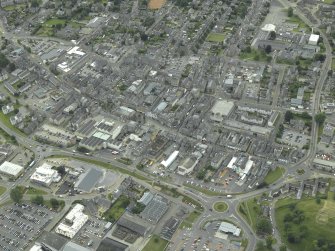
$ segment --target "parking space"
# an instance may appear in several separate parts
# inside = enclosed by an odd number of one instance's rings
[[[22,205],[16,204],[15,205],[4,207],[0,210],[0,250],[8,251],[12,251],[25,250],[36,238],[45,228],[51,220],[56,214],[43,207],[33,205],[21,204]]]
[[[105,228],[106,222],[104,221],[98,220],[100,219],[90,218],[86,223],[81,229],[79,233],[74,237],[73,241],[83,246],[89,247],[95,250],[98,248],[99,244],[106,233]]]
[[[309,141],[309,136],[304,134],[289,130],[285,130],[283,133],[282,139],[281,140],[282,142],[292,146],[304,147],[302,146],[306,145]]]

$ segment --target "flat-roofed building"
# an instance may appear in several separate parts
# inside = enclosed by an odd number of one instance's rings
[[[241,232],[241,229],[238,228],[234,225],[230,223],[226,222],[222,222],[220,225],[219,230],[220,232],[233,234],[235,236],[239,236]]]
[[[59,175],[57,170],[53,169],[52,170],[52,166],[46,163],[42,163],[44,164],[37,168],[36,169],[36,170],[32,175],[30,178],[30,182],[31,181],[44,186],[50,186],[52,182],[59,182],[61,178],[61,176]]]
[[[65,221],[61,223],[56,227],[55,232],[71,239],[75,236],[82,227],[87,221],[88,220],[88,216],[87,215],[83,213],[84,207],[84,206],[80,204],[76,204],[72,210],[66,215],[65,220]]]
[[[211,111],[210,119],[216,122],[222,122],[225,117],[229,117],[235,105],[234,106],[234,102],[230,101],[228,101],[220,100],[219,102],[218,100],[212,108]]]
[[[0,173],[1,173],[8,176],[12,178],[16,178],[19,177],[22,173],[24,169],[25,168],[21,166],[7,161],[6,161],[0,165]]]

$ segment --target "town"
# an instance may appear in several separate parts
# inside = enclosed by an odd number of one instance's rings
[[[0,250],[61,251],[150,251],[289,250],[294,251],[335,250],[334,224],[335,202],[335,0],[244,0],[70,0],[1,0],[0,6]]]

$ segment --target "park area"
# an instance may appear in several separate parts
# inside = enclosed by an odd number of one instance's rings
[[[105,219],[112,222],[113,222],[117,221],[123,214],[128,206],[130,202],[128,198],[126,196],[122,195],[121,195],[105,213],[104,213],[103,217],[107,218]]]
[[[277,167],[275,170],[270,170],[264,179],[264,181],[267,185],[271,184],[275,182],[282,177],[285,172],[285,168],[281,167]]]
[[[161,251],[165,250],[166,247],[168,243],[169,242],[165,240],[156,235],[153,235],[149,241],[146,245],[142,250],[143,251]]]
[[[148,7],[148,8],[152,10],[159,9],[166,3],[166,0],[149,0]]]
[[[292,251],[296,251],[331,250],[335,250],[335,236],[334,232],[335,226],[335,201],[334,192],[328,192],[328,195],[326,199],[314,198],[305,198],[298,201],[291,198],[287,198],[280,200],[276,203],[276,214],[275,216],[277,225],[283,240]]]
[[[206,40],[210,42],[223,42],[225,38],[225,34],[221,33],[210,33],[207,38]]]
[[[180,225],[179,228],[181,229],[188,228],[192,228],[193,224],[198,218],[201,214],[201,213],[197,211],[194,211],[190,213],[183,221]]]

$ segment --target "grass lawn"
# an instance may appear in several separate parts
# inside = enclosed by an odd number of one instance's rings
[[[265,183],[267,184],[271,184],[275,182],[280,178],[282,177],[282,176],[285,172],[285,168],[281,167],[278,167],[274,170],[269,171],[264,180]]]
[[[210,42],[223,42],[225,38],[225,35],[222,33],[210,33],[207,38],[206,40]]]
[[[335,2],[335,0],[323,0],[324,3],[329,4],[334,4]]]
[[[153,235],[149,241],[146,245],[142,250],[143,251],[161,251],[165,250],[166,247],[168,243],[169,242],[165,240],[156,235]]]
[[[104,213],[103,217],[107,218],[105,219],[112,222],[113,222],[117,221],[122,215],[125,211],[130,202],[128,198],[126,196],[122,195],[112,204],[112,206]]]
[[[297,24],[298,26],[298,28],[292,30],[297,32],[301,29],[305,29],[310,30],[310,27],[301,20],[297,15],[293,15],[292,17],[288,17],[287,22],[290,23]]]
[[[5,188],[7,187],[0,186],[0,196],[5,193],[7,189]]]
[[[192,228],[193,224],[198,218],[201,214],[200,212],[196,211],[192,211],[183,221],[180,225],[179,227],[180,229],[187,228]]]
[[[9,116],[6,115],[1,112],[0,113],[0,119],[3,124],[8,128],[13,131],[14,131],[22,136],[25,136],[25,134],[17,128],[10,123],[10,121]]]
[[[335,225],[335,202],[331,192],[329,191],[327,200],[321,200],[319,205],[314,198],[306,198],[301,200],[297,200],[290,198],[279,200],[276,204],[276,208],[275,217],[279,231],[282,237],[282,239],[292,251],[301,251],[299,250],[310,251],[315,250],[314,247],[315,241],[321,239],[330,242],[335,243],[335,237],[334,233]],[[301,223],[297,224],[292,221],[285,221],[285,217],[290,214],[292,214],[294,210],[298,210],[302,212],[304,216],[304,218]],[[306,233],[299,240],[294,243],[288,241],[288,234],[300,235],[302,230]]]
[[[224,212],[228,209],[228,205],[224,202],[218,202],[214,204],[214,210],[218,212]]]
[[[32,188],[34,187],[30,187],[26,190],[26,194],[31,195],[44,195],[49,194],[45,191],[40,189]]]
[[[333,58],[332,61],[332,70],[335,70],[335,58]]]
[[[26,7],[26,4],[17,4],[15,5],[10,5],[3,8],[5,11],[11,11],[18,10],[22,9]]]
[[[268,56],[265,52],[259,50],[253,49],[252,48],[250,52],[245,52],[245,51],[240,53],[239,57],[243,60],[250,60],[266,62],[270,62],[272,58],[269,54]]]
[[[259,196],[258,196],[243,202],[239,204],[239,211],[241,215],[247,222],[251,227],[252,229],[256,231],[256,227],[257,219],[262,215],[261,210],[261,205],[268,205],[268,202],[266,201],[262,201],[259,205],[258,203],[258,199],[261,197]]]
[[[45,22],[44,22],[43,26],[52,26],[60,24],[63,25],[67,22],[66,21],[65,19],[59,19],[53,18],[55,19],[50,19]]]

